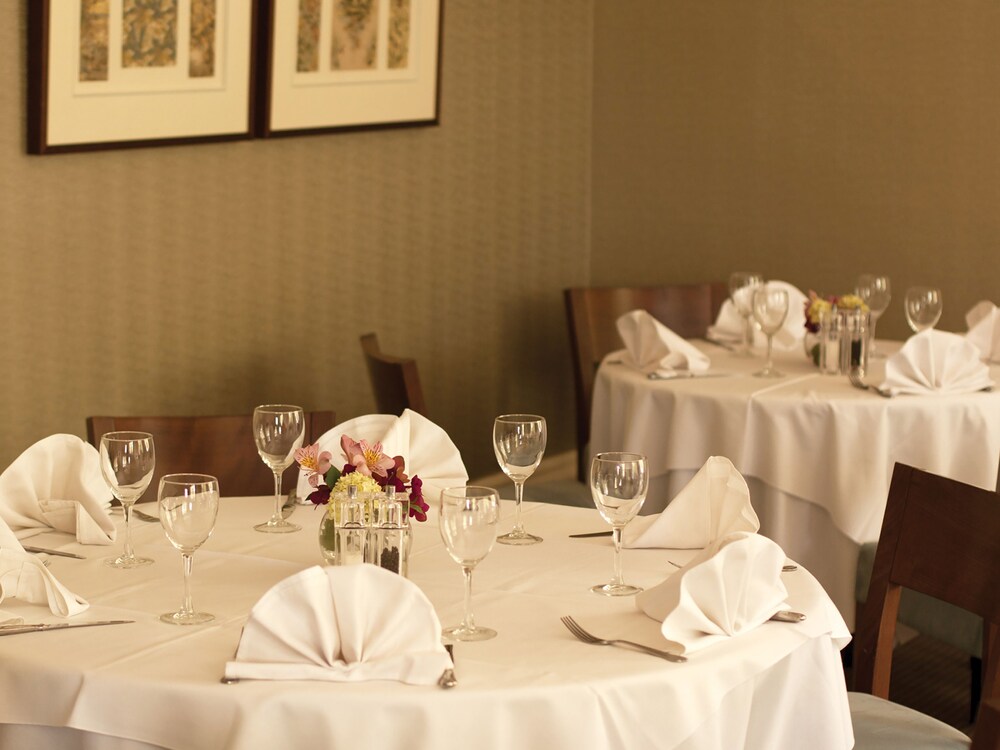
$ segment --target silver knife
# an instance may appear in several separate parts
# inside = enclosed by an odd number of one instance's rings
[[[5,626],[0,627],[0,636],[12,635],[33,632],[37,632],[75,628],[91,627],[107,625],[129,624],[135,622],[131,620],[110,620],[106,621],[98,621],[75,623],[55,623]]]
[[[725,377],[731,373],[714,371],[706,372],[679,371],[667,372],[661,372],[655,371],[646,375],[649,380],[666,380]]]
[[[81,555],[74,553],[31,546],[24,546],[23,548],[26,552],[35,553],[41,553],[58,556],[66,557],[83,560],[88,558]]]

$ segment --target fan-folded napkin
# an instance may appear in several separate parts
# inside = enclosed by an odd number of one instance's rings
[[[980,350],[965,337],[957,334],[930,329],[912,336],[901,349],[887,360],[883,388],[895,395],[958,394],[974,392],[994,385],[987,365],[981,361]]]
[[[780,330],[774,336],[773,343],[776,348],[784,350],[791,350],[801,346],[801,342],[805,334],[805,309],[808,298],[794,285],[781,281],[769,281],[768,286],[787,290],[789,303],[788,312]],[[731,299],[726,299],[722,305],[714,325],[710,326],[707,334],[709,338],[723,341],[742,342],[745,320],[736,309]],[[754,331],[755,343],[762,343],[767,339],[755,326]]]
[[[342,453],[341,438],[344,434],[355,440],[365,440],[371,443],[381,442],[383,452],[390,457],[401,456],[405,459],[406,473],[411,476],[418,475],[423,483],[423,494],[427,502],[433,505],[441,490],[449,487],[465,485],[468,481],[468,474],[458,449],[442,428],[416,412],[406,409],[400,416],[377,414],[362,416],[343,422],[322,435],[317,442],[320,451],[330,451],[334,466],[340,468],[346,460]],[[301,470],[296,493],[300,499],[306,498],[314,489],[309,485],[307,472]]]
[[[981,301],[966,314],[966,321],[969,329],[966,338],[978,348],[982,358],[989,361],[1000,362],[1000,308],[990,301]]]
[[[17,599],[31,603],[48,605],[52,613],[65,617],[78,614],[89,607],[87,601],[75,595],[62,585],[35,555],[25,552],[14,533],[4,521],[0,518],[0,603],[9,598]]]
[[[659,371],[689,370],[695,372],[707,370],[711,361],[707,356],[644,310],[636,309],[617,318],[616,327],[625,346],[623,358],[625,364],[647,373]]]
[[[632,548],[690,549],[706,547],[724,535],[739,531],[756,532],[761,524],[751,504],[748,485],[743,477],[727,457],[711,457],[660,514],[635,518],[624,530],[623,545]]]
[[[53,529],[74,534],[81,544],[109,544],[115,540],[116,528],[108,513],[112,496],[101,474],[100,455],[96,449],[76,436],[65,434],[56,434],[40,440],[22,453],[0,476],[0,517],[20,540]]]
[[[416,685],[435,685],[445,669],[452,666],[451,658],[441,643],[441,625],[432,605],[420,589],[406,578],[369,564],[309,568],[276,584],[255,604],[244,627],[234,661],[226,663],[226,679],[294,679],[353,682],[371,680],[393,680]]]
[[[787,607],[788,592],[781,580],[781,570],[786,558],[780,546],[765,537],[749,532],[735,532],[719,539],[696,556],[686,565],[659,584],[637,595],[636,604],[649,617],[662,622],[661,632],[668,640],[682,645],[687,654],[724,639],[753,629],[765,622],[777,612]]]

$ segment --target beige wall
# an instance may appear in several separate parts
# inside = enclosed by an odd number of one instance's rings
[[[750,267],[808,288],[834,293],[850,290],[858,273],[871,269],[891,276],[895,296],[878,332],[901,338],[906,332],[901,303],[906,286],[932,282],[943,288],[943,329],[964,330],[964,312],[980,298],[1000,302],[997,268],[1000,228],[1000,8],[993,0],[777,0],[770,2],[739,0],[596,0],[594,27],[594,70],[592,276],[594,283],[723,279],[734,269]]]
[[[2,329],[0,465],[5,465],[35,439],[57,431],[84,434],[84,417],[99,413],[249,413],[256,403],[282,401],[335,410],[343,418],[375,410],[357,336],[375,329],[387,350],[417,357],[432,415],[453,435],[473,473],[495,470],[490,438],[493,417],[499,412],[528,409],[550,417],[553,450],[573,444],[567,337],[559,289],[588,280],[592,3],[578,0],[446,0],[440,126],[223,144],[38,157],[25,155],[25,22],[28,0],[0,3],[0,310]]]

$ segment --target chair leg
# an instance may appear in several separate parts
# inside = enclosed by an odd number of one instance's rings
[[[975,723],[982,694],[983,664],[982,659],[974,656],[970,656],[970,666],[971,680],[970,693],[971,697],[970,714],[970,723]]]

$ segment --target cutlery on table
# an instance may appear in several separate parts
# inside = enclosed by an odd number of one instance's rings
[[[23,549],[27,552],[41,554],[46,554],[83,560],[88,558],[84,556],[74,553],[31,546],[24,546]]]
[[[108,625],[129,624],[135,622],[131,620],[108,620],[106,621],[98,621],[74,623],[44,623],[13,625],[6,625],[0,626],[0,636],[13,635],[34,632],[42,632],[54,630],[62,630],[74,628],[92,627]]]
[[[610,537],[614,534],[612,530],[604,530],[606,531],[590,532],[586,533],[570,534],[568,538],[584,538],[605,537]]]
[[[804,621],[806,618],[806,614],[788,610],[784,610],[776,612],[770,619],[770,621],[785,622],[795,623]]]
[[[445,648],[452,660],[452,667],[446,668],[442,674],[438,681],[438,686],[444,689],[449,689],[457,685],[457,679],[454,670],[454,663],[453,644],[445,644]]]
[[[655,371],[647,374],[647,379],[652,380],[666,380],[723,377],[727,376],[731,373],[723,372],[695,372],[687,370],[663,372]]]
[[[863,382],[857,371],[852,369],[848,374],[851,385],[859,389],[872,391],[885,398],[892,398],[893,394],[889,391],[867,383]]]
[[[682,663],[688,661],[685,656],[671,652],[657,649],[638,643],[621,639],[601,639],[591,634],[580,626],[571,616],[565,616],[560,618],[562,622],[576,638],[588,644],[618,646],[629,648],[673,662]]]
[[[789,563],[782,566],[782,572],[793,572],[798,570],[798,565]],[[682,568],[683,565],[671,560],[668,560],[668,563],[678,568]]]

